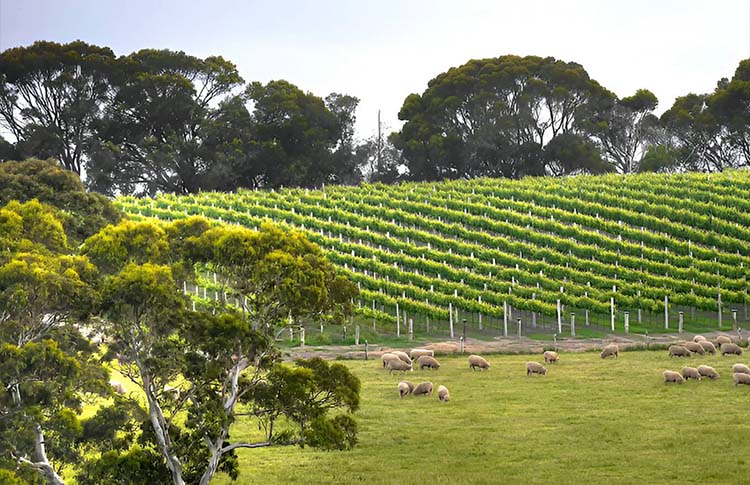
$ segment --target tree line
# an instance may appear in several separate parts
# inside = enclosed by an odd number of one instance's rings
[[[358,288],[339,274],[316,246],[302,235],[265,224],[257,231],[235,226],[215,225],[198,216],[165,224],[124,220],[106,196],[85,193],[78,177],[50,160],[0,163],[0,484],[60,484],[74,475],[78,484],[128,483],[173,484],[209,483],[219,471],[236,480],[240,473],[236,450],[288,445],[309,446],[329,450],[348,450],[357,443],[357,426],[351,414],[359,407],[360,381],[344,365],[315,358],[297,360],[294,365],[282,365],[273,337],[276,326],[313,320],[344,321]],[[183,291],[183,284],[199,284],[198,268],[215,271],[223,289],[219,299],[196,306]],[[246,440],[232,435],[233,425],[243,422],[259,431]],[[109,381],[116,368],[120,382]]]
[[[325,183],[354,184],[362,181],[433,180],[487,176],[519,178],[528,175],[565,175],[581,173],[700,170],[715,171],[747,165],[750,153],[750,61],[742,61],[731,79],[721,78],[712,92],[682,95],[659,118],[655,114],[659,99],[645,88],[621,99],[591,78],[581,64],[534,56],[504,56],[470,61],[436,76],[422,94],[409,94],[398,115],[404,127],[388,135],[359,140],[354,135],[358,98],[336,92],[321,98],[286,81],[245,82],[233,63],[217,55],[202,59],[177,51],[148,49],[117,57],[111,49],[77,41],[66,44],[40,41],[30,46],[7,49],[0,56],[0,159],[55,158],[67,169],[84,177],[89,189],[105,194],[191,193],[203,190],[234,190],[240,188],[315,187]]]

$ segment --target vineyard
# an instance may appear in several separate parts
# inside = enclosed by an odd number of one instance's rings
[[[750,253],[750,172],[731,171],[717,174],[633,175],[580,176],[563,178],[481,179],[431,183],[409,183],[393,186],[377,184],[354,187],[327,186],[319,190],[247,191],[176,196],[165,194],[153,199],[121,197],[115,202],[134,218],[178,219],[194,215],[255,228],[268,221],[306,233],[361,290],[354,309],[357,316],[399,336],[408,332],[441,332],[452,337],[460,332],[458,322],[465,321],[477,332],[494,335],[549,333],[582,334],[587,327],[620,332],[667,331],[730,328],[747,321],[748,277]],[[201,285],[205,299],[214,287],[208,272]]]

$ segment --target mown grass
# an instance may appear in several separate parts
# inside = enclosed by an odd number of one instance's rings
[[[534,357],[526,355],[489,355],[492,368],[489,372],[471,372],[464,357],[441,357],[442,367],[437,371],[416,371],[405,376],[386,374],[376,361],[344,361],[362,381],[362,402],[358,414],[360,444],[351,452],[324,452],[290,447],[240,451],[241,474],[239,483],[335,483],[339,482],[394,483],[584,483],[747,482],[750,453],[750,422],[747,418],[750,387],[732,385],[730,366],[736,362],[747,362],[748,358],[709,356],[670,360],[665,350],[625,352],[616,360],[601,360],[597,353],[562,354],[560,363],[550,366],[548,376],[526,377],[524,363]],[[404,377],[415,383],[426,380],[449,387],[452,401],[441,405],[436,396],[398,399],[395,384]],[[721,374],[719,381],[692,381],[684,385],[664,385],[661,371],[702,364],[713,365]],[[258,437],[255,424],[237,425],[232,439]],[[216,483],[230,483],[226,477],[219,477]]]

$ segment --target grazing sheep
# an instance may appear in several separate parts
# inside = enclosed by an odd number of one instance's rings
[[[409,394],[413,391],[414,387],[414,386],[411,382],[407,381],[402,381],[397,384],[399,385],[398,386],[399,396],[402,398]]]
[[[392,353],[388,352],[390,353],[386,353],[382,354],[381,358],[382,362],[382,367],[384,368],[386,367],[388,362],[392,360],[400,360],[398,356],[396,354]]]
[[[469,361],[469,365],[470,369],[475,370],[477,367],[484,370],[487,370],[491,367],[488,361],[482,357],[477,355],[470,355],[468,359]]]
[[[683,367],[681,370],[681,375],[687,380],[693,378],[691,379],[701,380],[702,376],[701,375],[697,369],[692,367]]]
[[[702,335],[697,335],[693,337],[693,342],[696,343],[703,341],[706,341],[706,338]]]
[[[418,367],[422,370],[425,368],[438,369],[440,368],[440,364],[434,357],[426,355],[422,355],[417,359],[417,363]]]
[[[706,341],[700,341],[699,343],[703,348],[705,352],[715,356],[716,353],[716,348],[712,342]]]
[[[669,383],[672,382],[680,384],[684,383],[684,379],[680,373],[668,370],[665,370],[663,373],[665,383]]]
[[[700,375],[704,377],[706,377],[710,379],[717,379],[721,376],[715,371],[716,370],[712,367],[704,365],[700,365],[697,369]]]
[[[723,343],[721,346],[721,354],[722,356],[730,354],[733,355],[742,355],[742,350],[737,344],[731,343]]]
[[[668,350],[670,358],[674,356],[681,357],[689,357],[692,353],[687,349],[680,345],[671,345]]]
[[[554,351],[545,351],[543,354],[545,362],[546,363],[556,363],[559,359],[558,353]]]
[[[733,380],[735,385],[743,384],[748,385],[750,385],[750,375],[742,373],[734,373],[733,376]]]
[[[388,361],[386,367],[391,375],[395,371],[399,371],[404,372],[409,371],[413,371],[413,368],[411,364],[407,364],[397,358],[398,359]]]
[[[408,354],[402,351],[391,351],[390,353],[395,355],[400,359],[406,363],[411,364],[412,362]]]
[[[417,348],[411,350],[410,355],[412,361],[416,360],[421,356],[429,356],[434,357],[434,351],[429,349],[425,349]]]
[[[722,344],[728,343],[732,343],[732,342],[731,338],[725,335],[719,335],[714,342],[714,343],[717,348],[721,348]]]
[[[419,384],[413,389],[412,393],[414,396],[421,395],[431,395],[433,388],[432,382],[427,381]]]
[[[750,367],[747,367],[749,366],[742,364],[738,363],[733,365],[732,370],[733,373],[740,373],[749,374],[750,376]]]
[[[538,362],[526,362],[527,377],[535,373],[542,375],[547,375],[547,369]]]
[[[687,342],[683,344],[682,345],[692,353],[695,353],[700,355],[704,355],[705,351],[703,347],[700,343],[692,342]]]
[[[606,346],[605,346],[600,354],[600,358],[604,359],[608,357],[613,356],[618,359],[619,353],[619,349],[617,345],[615,344],[611,344]]]
[[[172,386],[166,385],[165,385],[163,389],[164,394],[174,401],[178,401],[180,398],[180,389]]]
[[[109,383],[110,385],[117,394],[122,396],[126,394],[126,390],[124,386],[121,382],[114,380],[110,380]]]
[[[450,398],[449,392],[446,386],[440,385],[438,388],[437,395],[438,393],[438,399],[442,402],[447,402],[451,399]]]

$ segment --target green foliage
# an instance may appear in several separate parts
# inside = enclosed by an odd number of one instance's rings
[[[9,161],[0,164],[0,206],[14,200],[25,202],[35,199],[58,209],[56,215],[62,222],[68,239],[72,245],[76,245],[108,224],[118,222],[122,216],[109,199],[99,194],[85,192],[83,185],[78,176],[51,160],[28,159],[20,162]]]
[[[136,445],[123,453],[112,451],[104,452],[99,459],[93,462],[88,461],[76,477],[77,483],[82,485],[117,484],[121,485],[134,484],[171,484],[168,471],[164,465],[163,460],[157,452]]]
[[[314,448],[318,448],[324,450],[350,450],[357,444],[357,427],[356,423],[350,416],[344,415],[340,415],[331,419],[324,417],[317,418],[311,423],[310,427],[305,434],[305,443]]]
[[[526,175],[543,175],[546,169],[544,147],[548,140],[562,134],[579,132],[595,110],[592,105],[603,104],[613,96],[590,78],[580,64],[533,56],[521,57],[509,55],[496,58],[473,60],[439,75],[428,83],[428,87],[422,95],[411,94],[405,100],[398,117],[406,122],[395,140],[397,148],[402,150],[412,179],[423,180],[485,176],[520,178]],[[590,168],[583,164],[579,168],[585,170]]]
[[[130,213],[176,221],[194,213],[255,228],[270,220],[300,231],[321,247],[340,273],[362,287],[355,297],[355,313],[395,325],[394,306],[415,315],[446,321],[448,306],[501,319],[504,300],[517,309],[555,315],[557,298],[568,307],[609,315],[609,298],[615,297],[617,308],[662,312],[665,293],[671,304],[715,311],[718,284],[726,310],[731,303],[743,304],[750,260],[746,251],[750,204],[737,195],[749,187],[742,171],[718,175],[680,174],[526,179],[522,181],[483,179],[435,184],[367,185],[357,188],[327,187],[325,191],[287,190],[276,192],[207,193],[185,197],[162,197],[152,202],[124,198],[119,200]],[[221,292],[222,284],[203,278],[200,285]]]
[[[0,116],[2,127],[13,135],[17,142],[16,148],[23,157],[56,158],[68,170],[81,174],[86,154],[94,139],[94,125],[98,122],[100,110],[110,95],[109,74],[116,59],[111,49],[92,45],[79,41],[62,44],[45,41],[36,41],[32,46],[8,49],[0,53]]]

